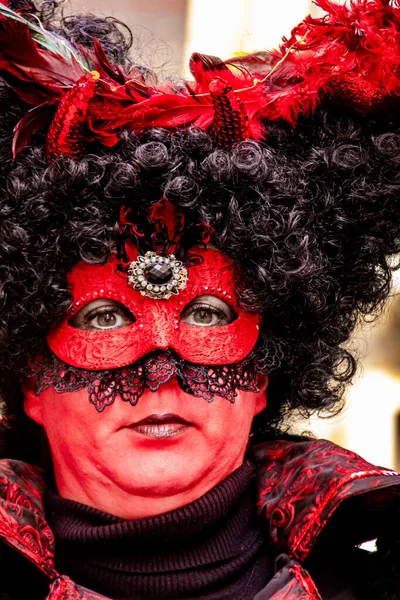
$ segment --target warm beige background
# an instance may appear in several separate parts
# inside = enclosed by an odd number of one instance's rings
[[[74,0],[67,4],[67,12],[88,10],[103,15],[111,15],[126,22],[132,27],[137,42],[135,52],[142,51],[141,62],[147,62],[148,66],[158,67],[162,64],[165,75],[176,76],[187,74],[187,61],[191,51],[213,54],[226,58],[236,51],[248,51],[276,46],[282,35],[288,35],[292,27],[310,11],[316,16],[319,10],[308,0],[114,0]],[[355,350],[364,358],[361,374],[349,391],[347,406],[341,416],[331,421],[313,419],[311,423],[297,423],[298,430],[311,429],[322,437],[327,437],[361,454],[373,462],[400,470],[400,300],[393,299],[385,319],[370,327],[360,329],[354,342]]]
[[[311,0],[144,0],[67,0],[64,4],[67,13],[89,11],[99,15],[116,17],[129,25],[133,30],[139,42],[143,42],[150,61],[154,60],[153,67],[162,64],[169,55],[168,70],[174,74],[185,73],[187,59],[192,51],[218,55],[226,58],[236,51],[248,51],[260,48],[270,48],[277,45],[282,35],[289,34],[292,27],[308,13],[318,14],[318,10]]]

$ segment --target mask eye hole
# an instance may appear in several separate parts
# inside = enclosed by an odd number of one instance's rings
[[[116,301],[108,299],[98,299],[81,308],[68,322],[70,326],[80,330],[101,331],[117,329],[131,325],[136,319],[128,308],[122,304]]]
[[[203,327],[215,327],[228,325],[238,318],[237,314],[229,305],[219,298],[211,295],[206,295],[196,298],[185,307],[182,311],[180,317],[181,322],[191,325]]]

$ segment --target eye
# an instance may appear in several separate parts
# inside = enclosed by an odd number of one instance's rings
[[[184,308],[181,314],[181,322],[192,325],[204,327],[211,327],[228,325],[234,321],[237,317],[237,315],[233,309],[226,303],[215,296],[208,295],[196,298],[188,305]]]
[[[78,329],[85,330],[107,330],[116,329],[127,326],[135,322],[135,318],[125,306],[118,302],[106,299],[99,299],[90,303],[84,307],[75,315],[69,321],[69,325]]]

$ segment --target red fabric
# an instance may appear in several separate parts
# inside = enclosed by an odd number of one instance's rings
[[[101,595],[75,584],[71,579],[65,576],[60,576],[50,585],[50,593],[47,600],[109,600],[105,596]]]
[[[344,500],[368,492],[379,491],[372,501],[379,506],[386,493],[385,489],[400,485],[400,475],[392,471],[376,467],[353,453],[324,440],[308,441],[297,443],[279,440],[257,447],[257,459],[260,466],[259,499],[259,510],[264,513],[268,521],[271,541],[278,549],[301,562],[305,560],[311,551],[319,535],[335,511]],[[354,542],[360,543],[372,538],[362,537]],[[356,528],[357,523],[354,519],[350,526]]]
[[[294,577],[294,581],[290,592],[288,589],[287,600],[291,600],[303,598],[313,600],[322,600],[315,585],[307,571],[297,564],[292,567],[291,571]],[[284,600],[285,596],[282,593],[278,596],[279,600]],[[304,589],[300,592],[298,589],[300,587]],[[297,591],[294,590],[297,587]]]
[[[203,260],[199,264],[188,269],[189,277],[186,289],[167,300],[156,300],[145,297],[128,285],[126,278],[117,271],[118,261],[115,255],[106,265],[91,265],[81,262],[72,269],[69,280],[72,288],[75,311],[98,298],[112,298],[124,304],[137,319],[133,324],[119,329],[104,331],[79,330],[70,326],[67,318],[62,324],[51,331],[47,339],[50,348],[60,359],[73,366],[93,370],[99,370],[117,368],[133,363],[153,350],[171,348],[187,361],[199,364],[220,365],[236,363],[245,358],[255,346],[259,333],[260,315],[243,311],[238,305],[235,294],[233,261],[215,250],[196,248],[191,252]],[[204,295],[214,295],[230,305],[239,317],[230,324],[216,327],[202,327],[181,323],[180,318],[182,310],[195,298]],[[135,260],[138,252],[132,248],[130,259]]]
[[[7,539],[7,543],[23,554],[51,578],[57,574],[54,567],[54,537],[44,518],[42,501],[41,497],[44,490],[42,474],[38,469],[19,462],[2,460],[0,471],[0,537]]]

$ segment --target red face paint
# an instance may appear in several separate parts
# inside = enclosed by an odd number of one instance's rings
[[[174,376],[156,390],[146,389],[134,409],[127,401],[111,402],[105,414],[91,410],[88,401],[89,391],[86,387],[77,391],[62,393],[50,385],[36,394],[33,381],[25,388],[25,410],[29,416],[44,427],[51,449],[58,492],[63,496],[126,519],[140,518],[162,513],[190,503],[210,490],[242,464],[253,419],[266,405],[266,378],[260,378],[259,392],[237,390],[235,405],[216,394],[212,402],[206,402],[183,390]],[[119,329],[89,331],[74,328],[68,322],[71,316],[49,334],[48,343],[53,352],[66,363],[88,370],[114,369],[132,363],[154,350],[170,347],[185,360],[207,365],[232,364],[244,359],[256,344],[260,317],[243,311],[237,304],[234,288],[234,269],[231,260],[214,250],[193,249],[203,260],[202,264],[189,268],[188,286],[178,295],[166,300],[155,300],[143,296],[128,285],[127,279],[117,272],[118,261],[115,256],[103,267],[79,263],[71,272],[69,280],[74,298],[74,314],[86,305],[99,298],[112,299],[124,304],[135,317],[135,323]],[[228,325],[203,327],[181,322],[181,313],[193,299],[205,295],[213,295],[232,307],[238,317]],[[162,437],[143,431],[143,423],[153,423],[155,415],[179,425],[176,434]],[[135,260],[138,254],[132,251],[131,260]]]
[[[222,398],[217,397],[210,403],[185,393],[174,378],[156,391],[146,390],[136,407],[121,401],[111,404],[105,413],[98,413],[88,404],[88,391],[84,389],[71,393],[59,393],[50,388],[36,395],[32,389],[25,389],[25,409],[28,415],[44,427],[51,449],[58,492],[62,496],[127,519],[147,517],[178,508],[191,502],[206,493],[242,464],[248,442],[252,419],[266,406],[265,384],[259,393],[239,391],[234,405]],[[135,424],[154,415],[173,415],[189,423],[177,436],[159,438],[142,434]]]
[[[128,326],[116,329],[90,331],[77,329],[69,324],[71,313],[62,324],[51,331],[47,339],[49,347],[62,360],[70,365],[85,369],[96,370],[113,369],[131,364],[152,351],[170,348],[187,361],[198,364],[217,365],[232,364],[243,360],[255,346],[258,337],[260,318],[258,314],[245,312],[238,306],[234,287],[234,266],[231,260],[216,250],[197,248],[192,253],[203,258],[201,263],[188,269],[189,276],[186,289],[167,300],[149,299],[128,285],[127,279],[117,271],[119,262],[115,255],[106,265],[92,265],[80,262],[72,270],[68,279],[72,289],[74,312],[100,298],[116,300],[126,306],[135,318],[135,322]],[[238,317],[231,323],[223,326],[205,327],[182,323],[181,312],[196,298],[205,295],[215,296],[233,308]],[[138,251],[132,250],[129,258],[136,261]]]

